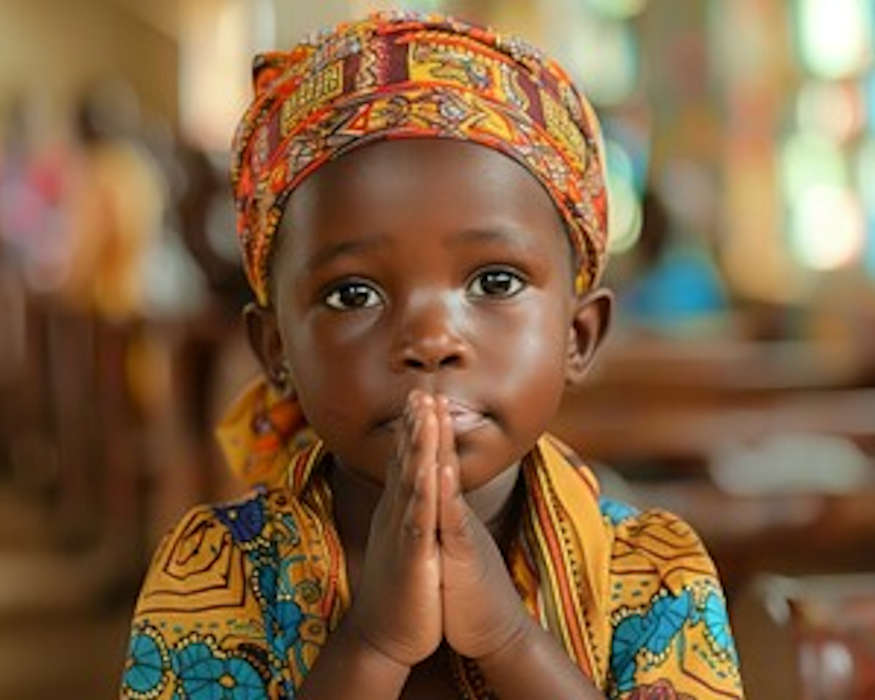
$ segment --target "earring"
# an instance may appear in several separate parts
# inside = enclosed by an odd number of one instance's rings
[[[289,388],[291,376],[291,370],[284,364],[272,369],[269,376],[271,383],[273,383],[276,388],[283,392],[287,391]]]

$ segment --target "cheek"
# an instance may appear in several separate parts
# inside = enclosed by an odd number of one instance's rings
[[[363,406],[376,389],[377,378],[373,368],[375,359],[383,350],[372,341],[363,342],[362,338],[367,329],[363,326],[357,329],[355,324],[337,324],[325,319],[302,319],[288,334],[286,346],[290,363],[295,372],[295,382],[302,407],[309,421],[319,432],[334,431],[335,426],[353,425],[362,420]]]
[[[534,303],[520,308],[503,328],[496,327],[491,329],[487,352],[484,353],[486,364],[497,370],[491,373],[502,396],[509,400],[526,401],[538,414],[554,412],[558,406],[564,386],[566,355],[566,337],[567,331],[562,308],[543,303]]]

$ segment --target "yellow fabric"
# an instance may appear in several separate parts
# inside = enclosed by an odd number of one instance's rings
[[[251,382],[228,408],[216,429],[216,436],[233,474],[250,487],[261,486],[280,486],[287,480],[290,461],[294,451],[313,443],[315,438],[307,425],[299,406],[293,396],[283,396],[270,384],[259,377]]]
[[[220,433],[239,474],[273,484],[236,503],[194,508],[162,543],[149,570],[136,608],[122,695],[133,698],[209,697],[292,698],[329,634],[345,613],[350,602],[343,551],[332,518],[331,494],[322,467],[327,455],[319,441],[295,452],[287,444],[304,426],[302,416],[278,404],[295,401],[255,384],[229,414]],[[722,593],[712,562],[690,526],[659,509],[643,513],[600,497],[595,476],[557,439],[544,435],[524,461],[525,499],[519,533],[508,553],[508,566],[523,604],[609,697],[640,700],[644,698],[740,698],[742,691]],[[455,657],[454,667],[461,698],[491,698],[475,663]],[[274,458],[266,446],[270,425],[286,437],[274,440]],[[283,478],[277,483],[278,459],[287,460]],[[256,461],[248,451],[255,444],[262,451]],[[272,424],[257,418],[274,415]]]

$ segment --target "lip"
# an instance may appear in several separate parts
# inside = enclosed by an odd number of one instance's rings
[[[448,411],[452,421],[455,435],[459,435],[470,432],[485,426],[488,421],[488,417],[480,411],[460,401],[448,397]]]
[[[459,399],[447,397],[449,415],[452,421],[454,432],[457,436],[468,433],[486,426],[491,419],[488,414]],[[400,430],[403,423],[403,414],[396,414],[391,417],[379,422],[378,426],[393,432]]]

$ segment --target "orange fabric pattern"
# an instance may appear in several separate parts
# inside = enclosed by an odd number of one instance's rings
[[[323,164],[356,148],[383,139],[416,138],[446,138],[478,143],[506,154],[526,167],[547,190],[564,219],[580,264],[576,284],[579,293],[591,288],[603,270],[607,235],[607,203],[602,136],[594,111],[560,66],[517,38],[441,16],[398,12],[378,14],[318,35],[287,52],[271,52],[257,57],[254,66],[255,99],[243,117],[233,142],[232,180],[237,211],[237,229],[249,282],[262,306],[269,300],[268,263],[285,202],[300,182]]]

